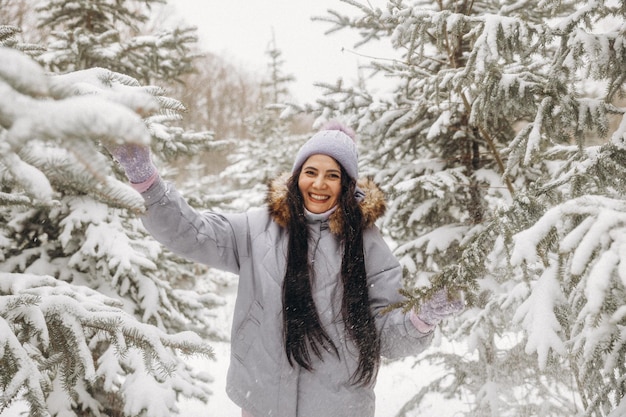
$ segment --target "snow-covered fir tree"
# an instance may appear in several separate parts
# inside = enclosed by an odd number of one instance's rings
[[[626,266],[624,177],[626,158],[623,100],[626,46],[624,2],[602,1],[460,1],[392,0],[381,8],[356,0],[343,0],[354,6],[356,17],[333,12],[319,18],[336,30],[358,30],[362,44],[385,41],[392,53],[371,61],[372,77],[382,76],[395,82],[389,91],[373,93],[363,86],[327,85],[328,93],[315,109],[325,118],[348,116],[360,132],[363,166],[388,192],[390,200],[384,228],[397,244],[396,253],[405,268],[409,309],[434,288],[444,286],[465,291],[469,304],[467,311],[441,333],[461,347],[454,351],[436,350],[421,359],[443,367],[443,375],[422,389],[400,414],[406,416],[417,415],[433,394],[461,400],[467,416],[620,416],[626,414],[626,349],[624,345]]]
[[[161,88],[143,84],[127,74],[110,70],[106,60],[85,61],[57,45],[38,55],[37,49],[19,40],[19,29],[5,25],[0,28],[0,278],[1,410],[22,397],[27,402],[32,416],[117,416],[130,415],[167,416],[176,414],[179,395],[209,401],[211,373],[191,368],[178,353],[212,355],[207,341],[226,337],[213,320],[213,309],[224,301],[209,290],[220,285],[219,279],[204,278],[205,270],[177,258],[148,237],[136,215],[144,209],[141,197],[129,186],[120,169],[116,169],[102,144],[129,142],[150,144],[155,158],[165,162],[180,153],[192,153],[213,147],[208,132],[186,132],[173,124],[184,108],[179,101],[165,96]],[[119,28],[138,17],[137,2],[77,2],[71,13],[102,19],[103,23],[92,26],[93,20],[66,19],[63,25],[69,40],[80,34],[81,56],[108,56],[122,44],[108,44],[89,30],[109,25]],[[143,79],[162,80],[181,72],[167,64],[178,59],[178,53],[189,46],[190,37],[179,42],[162,42],[164,35],[145,35],[141,38],[144,45],[153,45],[160,58],[158,65],[144,66],[145,54],[129,55],[120,60]],[[41,9],[64,21],[60,1]],[[39,64],[19,51],[29,51],[38,58]],[[64,73],[52,74],[45,69],[62,69]],[[90,43],[96,53],[85,53]],[[44,14],[45,22],[52,23],[50,15]],[[198,278],[204,279],[202,287],[196,286]]]
[[[197,56],[193,48],[197,38],[195,27],[179,25],[171,29],[162,29],[148,34],[142,32],[150,18],[151,11],[165,4],[165,0],[131,0],[113,2],[106,0],[94,0],[87,2],[76,0],[45,0],[37,3],[36,8],[40,28],[44,28],[49,34],[47,41],[48,49],[38,58],[45,66],[57,72],[67,72],[86,68],[101,67],[133,77],[143,84],[150,84],[173,80],[193,70],[194,60]]]
[[[266,50],[266,54],[268,58],[267,73],[265,78],[261,83],[261,92],[260,103],[262,107],[259,113],[251,116],[248,122],[252,138],[256,140],[265,140],[270,137],[278,138],[288,136],[287,124],[280,116],[284,108],[284,103],[290,99],[289,94],[289,85],[295,81],[294,75],[283,73],[285,61],[282,57],[282,52],[277,46],[274,34]]]
[[[261,83],[261,92],[258,110],[247,117],[247,123],[251,138],[237,138],[227,158],[228,166],[214,176],[205,177],[202,181],[202,188],[213,191],[205,196],[209,202],[219,202],[220,209],[232,211],[240,211],[263,205],[266,199],[268,181],[283,173],[290,171],[294,156],[299,148],[310,137],[310,125],[305,134],[299,133],[295,126],[300,116],[292,109],[296,107],[290,94],[290,85],[295,79],[294,75],[284,73],[284,63],[281,51],[273,38],[268,45],[267,53],[268,59],[266,79]],[[226,183],[230,187],[222,187]]]

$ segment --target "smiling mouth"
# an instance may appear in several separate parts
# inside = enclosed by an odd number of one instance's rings
[[[330,200],[330,196],[328,196],[313,194],[309,193],[309,195],[310,199],[319,202],[323,202],[328,200],[329,198]]]

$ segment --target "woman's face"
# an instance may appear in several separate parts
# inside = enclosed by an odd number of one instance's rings
[[[329,210],[337,204],[341,190],[341,170],[340,166],[332,157],[320,154],[316,154],[308,158],[303,165],[298,180],[298,186],[304,200],[304,205],[306,209],[313,213],[319,214]]]

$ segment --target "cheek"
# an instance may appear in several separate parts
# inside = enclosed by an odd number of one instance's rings
[[[305,178],[300,177],[298,180],[298,187],[301,193],[304,193],[308,186],[307,182]]]
[[[338,200],[339,200],[340,195],[341,191],[341,186],[340,184],[334,187],[333,188],[333,194],[335,199]]]

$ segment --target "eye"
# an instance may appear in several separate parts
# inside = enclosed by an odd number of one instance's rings
[[[337,180],[341,179],[341,178],[340,174],[336,173],[330,173],[328,176],[330,179]]]
[[[304,174],[310,177],[312,177],[316,176],[316,172],[313,170],[306,170],[305,169]]]

